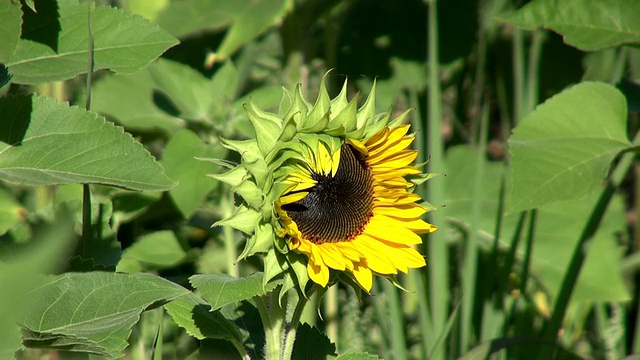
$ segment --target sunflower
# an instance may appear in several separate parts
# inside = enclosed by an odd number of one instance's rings
[[[372,288],[372,274],[393,275],[426,265],[425,260],[412,246],[422,242],[418,235],[434,231],[437,227],[419,219],[428,209],[416,203],[422,199],[417,195],[408,191],[414,186],[404,176],[421,174],[420,170],[411,165],[417,157],[417,151],[407,150],[415,137],[407,134],[410,125],[403,125],[392,128],[385,127],[363,142],[348,138],[332,155],[328,146],[318,141],[318,149],[308,149],[308,157],[294,166],[295,171],[287,176],[284,182],[290,185],[277,202],[276,209],[282,225],[279,235],[286,237],[289,248],[308,256],[307,269],[310,279],[324,287],[329,283],[330,269],[347,272],[366,292]]]
[[[246,114],[255,131],[255,138],[243,140],[221,139],[221,144],[240,155],[241,163],[235,164],[223,159],[208,159],[228,168],[227,172],[210,176],[229,185],[239,198],[236,211],[230,216],[217,222],[213,226],[229,226],[245,234],[245,247],[238,260],[257,255],[264,255],[263,285],[265,289],[271,284],[281,285],[280,295],[294,287],[304,293],[309,281],[325,286],[333,282],[331,273],[343,273],[353,279],[348,283],[370,291],[374,273],[392,279],[395,274],[424,266],[426,260],[412,247],[422,242],[419,234],[432,232],[437,228],[419,218],[432,208],[413,192],[414,186],[429,179],[433,174],[424,174],[413,164],[418,152],[408,149],[415,137],[407,134],[410,126],[402,124],[409,110],[392,119],[390,113],[375,113],[375,84],[363,105],[358,109],[357,98],[347,101],[347,83],[335,98],[330,99],[325,86],[326,74],[322,79],[316,103],[312,105],[304,99],[299,85],[293,93],[285,89],[278,115],[266,112],[251,103],[245,105]]]

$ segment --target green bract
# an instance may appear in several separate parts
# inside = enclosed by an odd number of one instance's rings
[[[281,182],[292,170],[291,165],[296,159],[301,160],[309,156],[307,149],[317,149],[320,141],[325,144],[333,151],[337,151],[346,139],[364,140],[387,126],[394,127],[401,124],[409,110],[394,119],[390,119],[390,113],[375,114],[375,83],[367,99],[361,107],[357,108],[357,97],[348,102],[346,81],[341,91],[334,99],[330,99],[325,86],[326,74],[322,79],[316,103],[312,105],[303,98],[299,84],[293,93],[285,89],[278,114],[268,113],[249,103],[243,106],[256,132],[256,139],[244,140],[221,139],[223,145],[241,155],[241,163],[224,173],[210,176],[231,186],[232,190],[243,199],[232,216],[217,222],[212,226],[229,226],[242,232],[247,238],[245,247],[238,260],[260,253],[265,255],[263,285],[276,280],[283,285],[281,294],[297,285],[303,291],[309,279],[306,267],[306,257],[288,250],[285,240],[276,234],[282,228],[274,209],[274,204],[290,185]]]

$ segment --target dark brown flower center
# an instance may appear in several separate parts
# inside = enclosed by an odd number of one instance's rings
[[[313,179],[317,182],[311,189],[303,190],[310,193],[301,200],[281,207],[297,225],[299,230],[305,238],[317,244],[324,243],[332,243],[351,240],[361,233],[373,214],[373,180],[370,168],[362,155],[352,146],[345,144],[341,147],[340,160],[335,176],[320,174],[312,174]]]

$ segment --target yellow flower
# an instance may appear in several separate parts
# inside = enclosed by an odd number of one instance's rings
[[[435,231],[437,227],[419,219],[428,210],[417,203],[422,199],[410,191],[414,185],[404,177],[421,174],[420,170],[412,165],[418,152],[407,149],[415,138],[407,133],[410,125],[401,125],[392,128],[384,127],[364,141],[348,138],[332,153],[331,146],[318,140],[316,149],[306,144],[308,156],[298,160],[283,182],[289,186],[276,202],[276,209],[281,226],[279,235],[286,238],[289,249],[303,254],[308,258],[307,271],[311,280],[322,286],[327,286],[330,278],[330,269],[347,272],[365,291],[371,291],[373,274],[392,275],[425,265],[425,259],[411,246],[423,243],[419,235]]]

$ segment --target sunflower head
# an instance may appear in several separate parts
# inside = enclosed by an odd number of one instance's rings
[[[265,275],[263,283],[280,282],[284,292],[297,285],[303,292],[309,280],[324,287],[341,277],[351,284],[368,291],[372,288],[372,277],[375,273],[392,279],[395,274],[425,265],[425,260],[413,247],[422,243],[419,234],[433,232],[437,227],[422,220],[421,216],[433,208],[413,192],[415,184],[428,179],[431,175],[422,173],[414,164],[418,152],[409,149],[415,137],[408,133],[409,125],[402,125],[408,111],[391,120],[390,113],[375,114],[375,86],[362,106],[357,108],[357,99],[347,100],[346,82],[337,98],[330,99],[325,87],[324,75],[316,102],[312,105],[304,99],[299,85],[294,92],[285,91],[279,114],[266,113],[250,103],[244,106],[257,137],[249,140],[221,140],[225,146],[241,154],[241,163],[224,173],[211,176],[230,185],[242,199],[233,215],[214,224],[230,226],[244,233],[248,237],[240,259],[259,253],[264,254]]]

